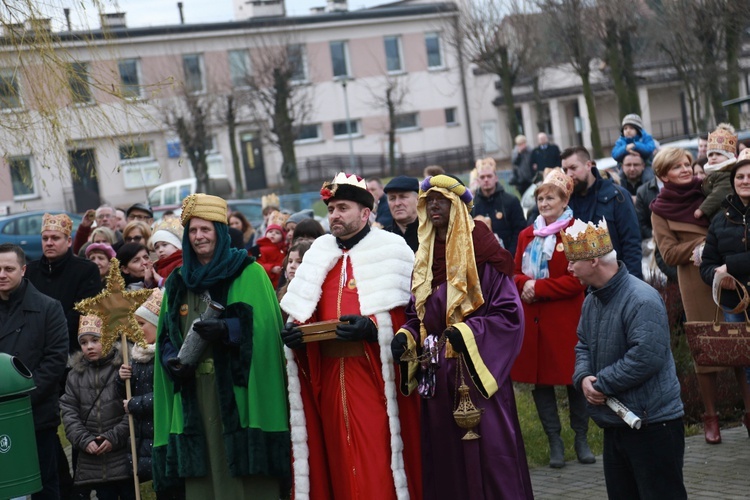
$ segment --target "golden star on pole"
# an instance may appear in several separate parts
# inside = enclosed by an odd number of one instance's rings
[[[75,306],[76,310],[82,314],[95,315],[103,320],[101,342],[103,355],[107,355],[111,349],[113,343],[119,339],[123,333],[128,339],[142,347],[146,348],[143,332],[136,320],[134,313],[148,298],[152,294],[152,289],[126,290],[125,282],[120,272],[120,264],[117,258],[111,258],[106,288],[96,296],[79,301]]]

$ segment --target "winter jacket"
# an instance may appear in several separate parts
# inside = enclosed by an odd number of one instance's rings
[[[597,378],[593,385],[596,390],[618,399],[648,425],[680,418],[684,413],[670,343],[670,331],[665,306],[658,292],[646,283],[628,274],[625,264],[619,261],[619,269],[606,285],[598,289],[590,288],[583,305],[581,318],[577,331],[576,360],[573,383],[581,391],[583,378],[593,375]],[[587,403],[590,415],[600,427],[621,427],[627,424],[606,405],[592,405]]]
[[[394,223],[390,209],[387,199],[387,195],[383,194],[377,202],[377,205],[375,218],[376,222],[380,224],[384,228],[389,226]]]
[[[701,185],[702,191],[706,198],[699,208],[710,221],[715,215],[721,211],[722,206],[728,195],[732,194],[732,189],[730,175],[730,171],[719,170],[708,174]]]
[[[575,218],[587,222],[598,223],[603,217],[606,221],[613,247],[617,252],[618,258],[625,262],[629,272],[638,278],[642,278],[642,256],[641,239],[637,216],[630,194],[623,188],[615,184],[609,179],[603,179],[597,169],[591,169],[596,180],[583,197],[574,193],[569,200],[569,205],[573,212]]]
[[[61,302],[67,321],[69,340],[69,352],[72,353],[80,350],[78,342],[78,328],[80,313],[74,310],[74,304],[85,298],[93,297],[101,291],[103,286],[98,267],[91,261],[74,256],[70,248],[65,255],[51,262],[44,256],[38,260],[28,263],[25,275],[38,291]]]
[[[277,266],[282,268],[285,257],[287,248],[286,242],[283,240],[278,243],[274,243],[267,237],[263,237],[256,242],[260,252],[257,262],[263,267],[272,283],[274,290],[278,287],[280,277],[283,272],[273,273],[272,269]]]
[[[18,288],[12,292],[8,301],[0,301],[0,351],[19,358],[32,374],[35,387],[29,394],[31,402],[34,424],[37,431],[56,428],[60,424],[58,398],[60,385],[64,375],[68,354],[68,333],[64,314],[59,302],[39,292],[27,279],[23,279]]]
[[[531,160],[532,167],[536,165],[535,171],[543,173],[545,168],[552,168],[561,166],[561,153],[559,148],[557,145],[548,143],[546,146],[538,146],[532,151]]]
[[[72,360],[72,368],[68,376],[65,393],[60,400],[63,422],[67,438],[79,451],[74,481],[76,485],[109,482],[132,477],[132,468],[128,460],[129,434],[128,420],[123,408],[122,398],[118,395],[116,380],[118,370],[122,363],[122,358],[118,347],[114,346],[109,355],[96,361],[88,361],[81,352],[76,353]],[[101,455],[93,455],[83,451],[98,436],[102,436],[112,444],[112,451]]]
[[[645,131],[641,130],[634,138],[626,138],[621,135],[616,142],[616,143],[612,150],[612,158],[619,163],[623,162],[624,157],[628,154],[627,147],[630,144],[634,144],[635,151],[646,161],[650,159],[655,149],[655,144],[652,136]]]
[[[492,222],[492,231],[502,240],[502,244],[513,256],[516,250],[518,235],[527,226],[519,199],[507,193],[500,183],[496,183],[495,190],[491,195],[486,196],[478,189],[475,194],[472,216],[482,215],[490,218]]]
[[[132,373],[131,378],[131,398],[128,404],[128,411],[133,416],[137,455],[139,480],[143,482],[152,479],[152,452],[154,431],[153,408],[153,386],[155,345],[151,344],[144,349],[134,344],[131,354]],[[125,381],[117,376],[118,395],[122,399],[126,399],[126,392]],[[128,449],[129,460],[132,465],[132,458]]]
[[[714,272],[716,268],[726,264],[728,273],[747,286],[750,286],[750,245],[748,241],[750,234],[747,217],[750,213],[750,207],[745,206],[736,195],[731,195],[726,200],[721,211],[711,221],[702,255],[700,270],[703,281],[710,285],[713,283]],[[722,290],[720,302],[722,306],[732,309],[738,305],[739,297],[735,291]]]

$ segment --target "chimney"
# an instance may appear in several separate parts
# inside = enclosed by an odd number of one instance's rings
[[[66,22],[67,30],[68,32],[72,32],[71,14],[70,8],[65,8],[63,9]]]
[[[34,32],[51,32],[51,18],[36,18],[32,17],[27,19],[26,24],[27,30]]]
[[[327,0],[327,4],[325,8],[326,12],[348,12],[348,5],[347,0]]]
[[[177,6],[179,13],[180,24],[183,25],[185,24],[184,14],[183,7],[183,2],[177,2]]]
[[[114,13],[104,13],[100,14],[101,29],[105,29],[126,28],[126,13],[122,12],[118,12]]]

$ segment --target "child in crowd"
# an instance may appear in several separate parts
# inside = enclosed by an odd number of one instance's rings
[[[706,176],[703,180],[702,185],[703,194],[706,195],[706,199],[694,213],[694,218],[699,219],[704,216],[710,221],[719,210],[722,202],[731,191],[730,171],[736,162],[738,139],[733,126],[722,122],[708,137],[707,152],[708,161],[703,168]]]
[[[154,227],[154,231],[149,241],[158,259],[153,264],[153,276],[158,287],[162,288],[169,274],[176,268],[181,266],[183,261],[182,256],[182,245],[183,229],[179,219],[173,219],[171,220],[164,220],[158,223]]]
[[[73,356],[71,363],[72,369],[67,378],[65,394],[60,399],[62,418],[67,438],[79,451],[74,480],[75,486],[95,489],[99,500],[127,500],[135,498],[132,470],[128,460],[129,433],[128,422],[115,383],[118,368],[123,362],[117,342],[107,356],[102,356],[101,334],[102,322],[99,317],[81,316],[78,340],[82,350]]]
[[[275,290],[278,286],[287,247],[284,231],[281,225],[277,224],[269,224],[266,229],[265,236],[257,241],[260,252],[257,262],[262,265],[269,277]]]
[[[652,136],[645,131],[641,117],[636,114],[628,114],[623,118],[621,128],[621,134],[612,150],[612,158],[620,164],[625,157],[632,152],[637,152],[644,160],[648,164],[655,149],[655,144]]]
[[[117,380],[118,392],[121,398],[126,398],[125,379],[131,379],[131,399],[122,399],[123,407],[126,413],[133,414],[136,442],[138,476],[141,483],[152,479],[152,450],[154,434],[153,407],[153,388],[155,344],[158,321],[163,296],[163,292],[157,288],[152,293],[148,300],[135,311],[135,318],[143,332],[147,347],[143,348],[137,345],[132,346],[131,365],[124,364],[120,367]],[[184,491],[179,489],[156,492],[157,499],[179,499],[184,498]]]
[[[303,257],[306,252],[311,246],[311,242],[307,241],[301,241],[292,245],[284,261],[284,267],[286,278],[286,282],[277,292],[278,299],[280,302],[287,290],[288,285],[294,277],[297,269],[302,262]]]

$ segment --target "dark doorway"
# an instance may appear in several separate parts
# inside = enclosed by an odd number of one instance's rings
[[[71,172],[76,212],[82,213],[89,209],[96,209],[101,203],[97,174],[95,150],[91,149],[79,149],[69,151],[69,161]]]
[[[240,134],[245,182],[245,189],[249,191],[264,189],[267,187],[262,150],[262,145],[259,135],[252,133],[246,132]]]

